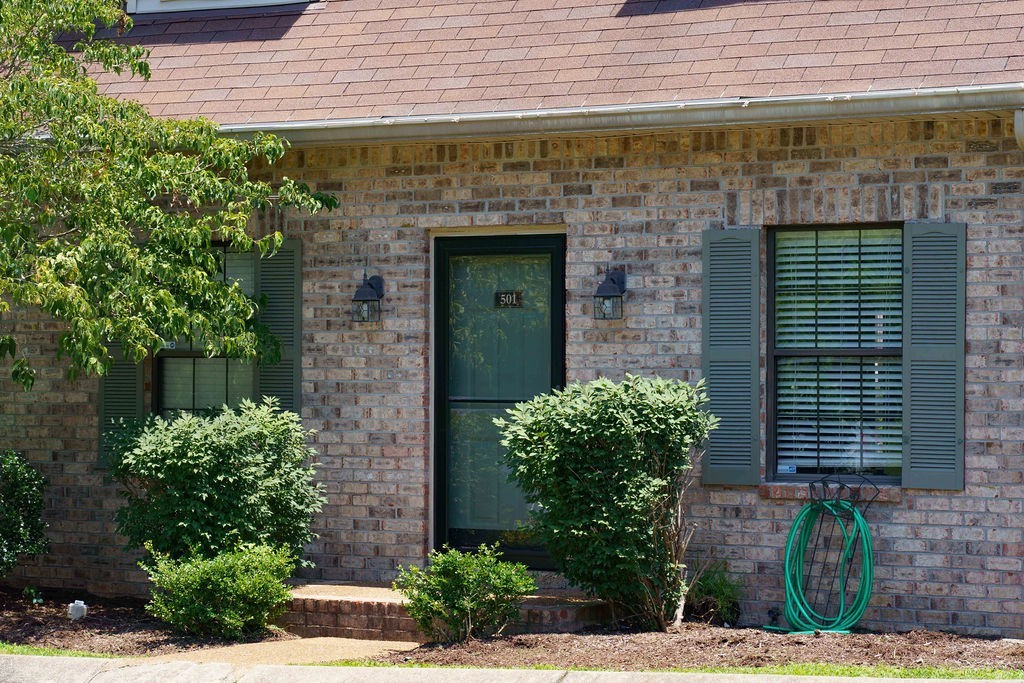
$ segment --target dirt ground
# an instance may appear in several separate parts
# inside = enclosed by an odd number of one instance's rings
[[[747,666],[754,667],[777,664],[822,662],[835,664],[888,665],[907,667],[940,666],[962,669],[985,668],[1024,669],[1024,643],[966,637],[937,632],[918,631],[900,634],[851,634],[787,635],[751,628],[742,629],[724,628],[697,623],[686,623],[672,633],[610,633],[518,635],[446,647],[426,645],[410,652],[394,654],[382,659],[395,663],[412,661],[445,665],[464,665],[486,667],[527,667],[541,664],[568,667],[637,670],[703,667]]]
[[[717,666],[759,666],[797,662],[825,662],[839,664],[885,664],[904,667],[925,666],[1024,669],[1024,643],[920,631],[902,634],[856,634],[784,635],[756,629],[730,629],[689,622],[672,633],[599,632],[583,634],[516,635],[446,647],[426,645],[411,651],[379,656],[379,661],[398,663],[417,662],[488,667],[527,667],[535,665],[630,670]],[[18,591],[0,588],[0,642],[119,655],[164,655],[222,645],[223,641],[179,637],[144,612],[141,602],[88,599],[89,615],[76,623],[67,618],[67,603],[78,596],[46,594],[44,605],[30,606]],[[260,640],[294,639],[291,634],[273,631]]]
[[[115,601],[86,598],[88,613],[84,619],[73,622],[67,616],[67,605],[75,599],[82,599],[83,595],[55,594],[51,591],[44,591],[44,604],[31,606],[18,591],[0,587],[0,642],[14,644],[74,650],[119,656],[171,654],[177,652],[224,645],[225,641],[182,637],[175,634],[163,624],[146,614],[141,601]],[[296,637],[280,631],[273,631],[261,640],[287,639]]]

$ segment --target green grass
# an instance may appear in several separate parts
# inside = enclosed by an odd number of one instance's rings
[[[0,654],[7,655],[26,655],[49,656],[83,657],[98,658],[112,658],[112,655],[100,654],[81,651],[11,644],[0,642]]]
[[[670,669],[670,671],[693,673],[758,674],[779,675],[847,677],[922,678],[953,679],[1024,679],[1024,671],[1008,669],[985,668],[975,669],[961,669],[945,667],[902,667],[887,665],[849,665],[822,663],[794,663],[782,665],[773,665],[761,667],[707,667],[684,669]]]
[[[971,669],[959,669],[944,667],[900,667],[884,665],[843,665],[823,663],[796,663],[759,667],[709,667],[658,669],[657,672],[688,673],[751,674],[774,675],[842,677],[922,678],[941,679],[1024,679],[1024,671],[991,668]],[[392,664],[366,659],[353,659],[322,663],[323,666],[362,667],[437,668],[493,668],[487,667],[461,666],[443,667],[433,663],[411,662],[400,664]],[[525,668],[533,670],[600,670],[548,665],[536,665]]]

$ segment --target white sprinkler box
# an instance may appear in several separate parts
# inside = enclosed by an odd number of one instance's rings
[[[68,615],[71,620],[76,621],[85,617],[88,612],[88,607],[82,600],[77,600],[68,605]]]

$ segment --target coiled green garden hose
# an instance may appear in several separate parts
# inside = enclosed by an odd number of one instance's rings
[[[818,500],[806,504],[797,514],[787,540],[784,568],[785,576],[785,599],[784,614],[792,631],[847,631],[859,621],[867,607],[871,596],[873,580],[873,553],[869,527],[861,512],[849,500]],[[838,522],[835,526],[842,530],[844,544],[836,566],[838,582],[838,612],[831,618],[816,612],[807,599],[805,581],[806,552],[816,524],[823,514],[833,515]],[[853,558],[859,547],[861,560],[860,579],[856,594],[848,606],[846,589]]]

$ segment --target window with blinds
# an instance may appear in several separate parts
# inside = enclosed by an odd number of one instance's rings
[[[234,359],[204,356],[202,343],[191,339],[181,339],[161,351],[156,360],[156,398],[160,413],[166,415],[181,411],[197,411],[220,408],[225,405],[237,407],[243,398],[254,398],[256,382],[254,365]],[[254,254],[225,250],[222,254],[222,279],[237,282],[247,296],[255,296],[256,259]]]
[[[902,271],[902,231],[898,228],[841,229],[780,229],[773,232],[770,276],[774,292],[769,313],[771,404],[774,420],[772,439],[775,473],[780,476],[852,473],[899,477],[902,459],[903,380],[902,375]]]

